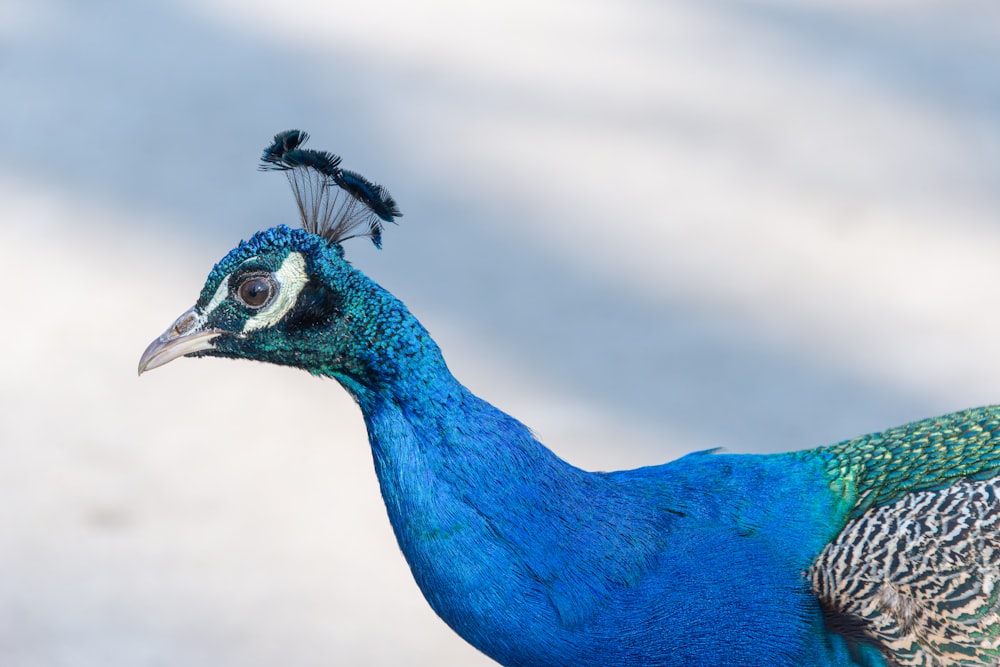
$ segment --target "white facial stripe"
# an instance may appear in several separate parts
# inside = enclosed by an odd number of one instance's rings
[[[229,275],[223,280],[222,280],[211,300],[206,307],[204,314],[206,317],[216,309],[228,296],[228,287]]]
[[[306,273],[306,262],[302,253],[294,252],[288,255],[280,267],[273,275],[279,286],[278,294],[266,308],[254,316],[248,319],[243,329],[244,333],[270,326],[281,320],[294,305],[298,297],[308,280]]]

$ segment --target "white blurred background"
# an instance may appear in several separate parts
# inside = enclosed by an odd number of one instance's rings
[[[292,370],[219,360],[181,360],[137,380],[135,366],[145,345],[193,303],[212,264],[242,237],[297,216],[284,178],[255,171],[259,152],[279,129],[302,128],[314,135],[310,146],[340,153],[346,165],[389,187],[406,214],[378,252],[362,241],[347,245],[352,261],[404,300],[438,339],[455,374],[478,393],[527,422],[559,454],[585,468],[610,469],[662,462],[694,449],[769,452],[814,446],[1000,398],[1000,6],[993,0],[635,0],[431,1],[230,0],[144,1],[0,0],[0,510],[0,666],[490,665],[435,618],[412,582],[384,515],[359,412],[339,386]]]

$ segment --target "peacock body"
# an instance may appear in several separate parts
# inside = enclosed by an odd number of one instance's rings
[[[196,304],[145,350],[139,373],[183,356],[219,356],[288,365],[338,380],[359,404],[369,435],[378,480],[398,543],[421,590],[438,615],[468,641],[503,665],[794,666],[994,665],[1000,663],[1000,527],[1000,407],[981,408],[927,420],[824,448],[774,455],[691,454],[671,463],[618,472],[588,472],[570,465],[545,448],[524,425],[473,394],[452,376],[434,340],[403,304],[348,263],[340,243],[353,235],[381,239],[382,224],[400,215],[386,189],[339,167],[339,157],[301,148],[305,133],[281,132],[264,154],[264,168],[284,171],[292,184],[305,229],[274,226],[239,244],[213,268]]]

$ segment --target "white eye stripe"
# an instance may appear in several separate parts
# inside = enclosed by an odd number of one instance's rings
[[[273,325],[282,319],[294,305],[298,297],[308,280],[305,257],[300,253],[294,252],[288,255],[278,270],[272,274],[279,287],[277,294],[268,306],[246,321],[241,333],[248,333],[252,331]]]
[[[220,284],[212,298],[206,307],[204,313],[206,316],[213,312],[228,296],[228,287],[229,277],[227,276]]]

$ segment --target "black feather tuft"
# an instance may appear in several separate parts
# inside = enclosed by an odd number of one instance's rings
[[[395,217],[402,217],[396,203],[385,188],[370,181],[358,173],[346,170],[339,170],[338,174],[333,177],[336,184],[367,206],[381,219],[391,223]]]
[[[299,130],[290,130],[276,134],[273,143],[263,151],[261,169],[285,172],[294,193],[304,228],[336,244],[357,236],[368,236],[375,246],[381,248],[382,221],[391,222],[402,215],[395,201],[385,188],[354,172],[340,169],[341,158],[333,153],[299,148],[308,138],[308,134]]]
[[[281,165],[281,160],[287,153],[295,149],[308,140],[309,135],[303,131],[297,130],[288,130],[275,135],[272,145],[265,149],[263,153],[262,160],[265,164],[260,167],[262,170],[269,169],[284,170],[290,167]]]

